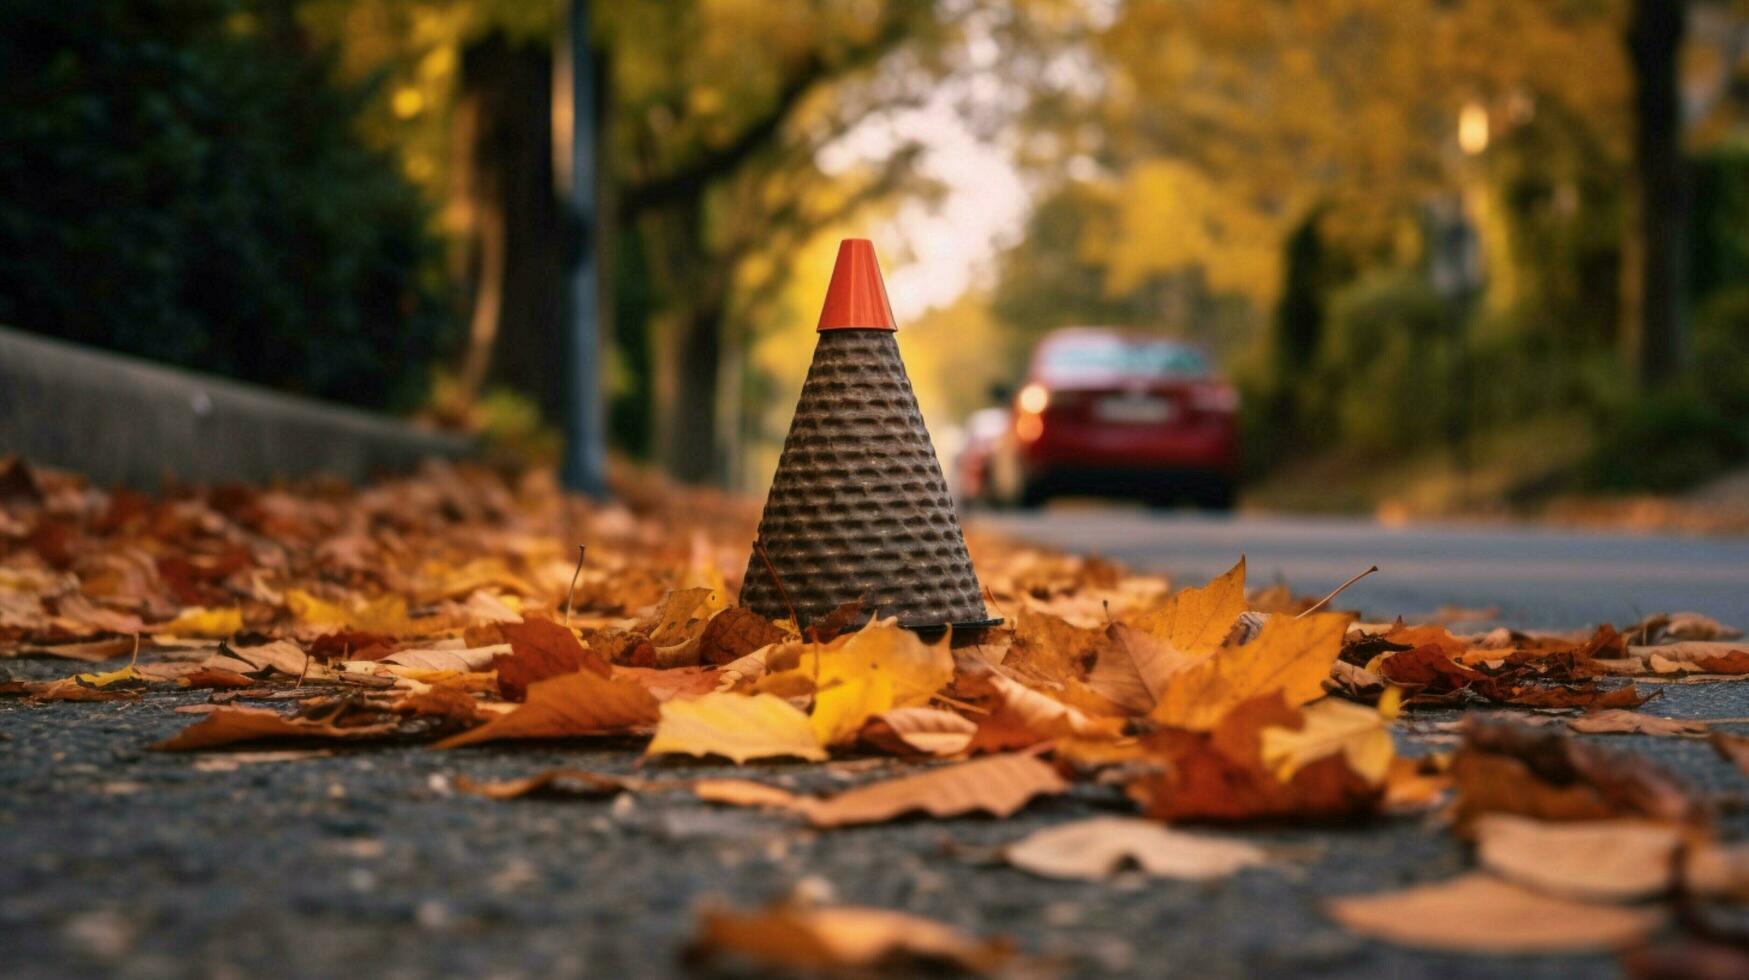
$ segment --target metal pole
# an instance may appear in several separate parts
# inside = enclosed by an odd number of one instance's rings
[[[560,478],[566,489],[598,498],[606,495],[604,402],[602,397],[599,310],[599,220],[596,196],[596,85],[594,60],[590,40],[590,0],[569,0],[567,23],[567,45],[570,105],[569,165],[564,174],[563,198],[569,212],[572,241],[567,256],[565,311],[565,444]]]

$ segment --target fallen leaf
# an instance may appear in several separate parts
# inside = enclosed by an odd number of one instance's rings
[[[257,682],[237,672],[222,669],[202,668],[179,677],[177,682],[181,687],[193,689],[215,689],[251,687]]]
[[[1614,752],[1597,745],[1518,725],[1470,718],[1464,722],[1464,745],[1454,759],[1452,769],[1457,793],[1455,816],[1461,831],[1484,813],[1511,813],[1543,820],[1563,821],[1639,817],[1681,824],[1703,823],[1704,811],[1675,778],[1641,757]]]
[[[1341,650],[1342,638],[1350,617],[1339,614],[1314,614],[1301,618],[1273,617],[1253,641],[1241,646],[1219,648],[1209,658],[1173,676],[1162,699],[1149,717],[1158,724],[1198,731],[1210,730],[1233,707],[1255,697],[1280,691],[1290,705],[1304,704],[1323,695],[1323,683]]]
[[[1090,689],[1135,715],[1145,715],[1154,708],[1173,676],[1205,658],[1207,653],[1186,654],[1150,633],[1116,622],[1106,630],[1111,642],[1100,649],[1086,683]]]
[[[1749,776],[1749,737],[1741,736],[1720,732],[1713,732],[1710,736],[1710,743],[1720,757],[1736,765],[1741,773]]]
[[[529,684],[526,701],[511,712],[497,716],[486,723],[437,743],[436,748],[445,749],[505,739],[544,739],[621,733],[655,724],[658,717],[658,702],[644,687],[633,681],[609,679],[587,669],[539,681]]]
[[[1326,700],[1309,706],[1303,712],[1303,724],[1297,728],[1275,727],[1264,729],[1261,734],[1261,760],[1280,780],[1289,781],[1306,764],[1341,752],[1349,769],[1370,783],[1382,783],[1394,756],[1394,747],[1389,730],[1387,712],[1394,712],[1394,704],[1385,710],[1377,710],[1338,700]]]
[[[379,738],[394,732],[397,726],[394,722],[352,726],[338,726],[330,722],[284,716],[269,709],[241,707],[220,707],[170,739],[153,745],[154,749],[165,751],[189,751],[248,741],[289,738],[307,738],[329,740],[357,740]]]
[[[975,723],[953,712],[927,707],[905,707],[892,709],[872,716],[863,726],[858,736],[860,741],[896,754],[915,753],[936,756],[956,755],[969,747],[977,728]]]
[[[1043,877],[1094,880],[1105,879],[1125,867],[1134,866],[1151,876],[1191,880],[1205,880],[1226,877],[1241,869],[1269,864],[1267,852],[1253,845],[1235,840],[1169,830],[1152,821],[1129,818],[1096,817],[1040,830],[1002,849],[1009,864]]]
[[[517,623],[502,623],[499,629],[509,646],[509,652],[495,655],[490,663],[498,674],[500,689],[506,699],[524,701],[529,685],[538,681],[585,669],[606,678],[613,672],[607,659],[584,648],[570,629],[553,621],[536,618]]]
[[[493,644],[474,648],[459,647],[403,650],[381,659],[381,663],[429,671],[452,671],[458,673],[480,672],[490,668],[497,658],[510,652],[510,644]]]
[[[828,757],[824,748],[820,745],[806,715],[781,698],[767,694],[749,696],[716,691],[692,700],[673,700],[660,704],[660,720],[654,737],[646,749],[646,755],[681,754],[696,756],[718,755],[740,764],[755,758],[790,757],[819,761]]]
[[[705,626],[699,640],[698,653],[700,662],[710,665],[719,665],[729,663],[765,646],[791,638],[790,634],[753,610],[743,607],[730,607],[714,615]]]
[[[1085,678],[1095,663],[1101,650],[1110,642],[1103,630],[1080,628],[1053,614],[1022,608],[1017,615],[1013,640],[1002,663],[1003,669],[1036,683],[1058,683]]]
[[[1749,950],[1721,941],[1684,939],[1671,942],[1658,943],[1626,951],[1621,958],[1620,966],[1630,980],[1736,980],[1749,975]]]
[[[727,805],[804,811],[810,803],[811,799],[771,785],[750,780],[729,778],[725,779],[703,779],[694,781],[692,785],[693,792],[700,800]]]
[[[403,636],[421,632],[421,627],[409,618],[407,598],[391,592],[368,601],[357,601],[343,605],[322,600],[301,589],[286,589],[284,596],[286,607],[303,625],[315,627],[337,627],[393,636]]]
[[[465,776],[457,776],[453,783],[457,791],[498,800],[532,797],[599,798],[613,796],[623,792],[641,790],[647,781],[635,778],[568,768],[547,769],[523,778],[498,781],[476,781]]]
[[[748,914],[710,907],[700,912],[697,932],[686,956],[697,966],[724,958],[740,958],[766,970],[817,972],[867,971],[882,967],[906,972],[945,968],[988,975],[1009,964],[1014,957],[1007,942],[981,940],[933,921],[897,912],[859,907],[812,907],[786,903]]]
[[[244,627],[241,610],[235,607],[219,608],[190,607],[182,610],[176,618],[159,627],[160,632],[180,636],[200,637],[224,639],[242,631]]]
[[[1662,894],[1671,888],[1677,852],[1682,843],[1682,829],[1669,824],[1631,819],[1550,823],[1507,814],[1489,814],[1476,819],[1473,827],[1479,864],[1505,879],[1544,893],[1581,900],[1615,902],[1629,902]]]
[[[1245,611],[1246,560],[1242,557],[1233,568],[1200,588],[1188,588],[1174,594],[1158,607],[1128,619],[1128,625],[1149,634],[1172,649],[1186,655],[1207,654],[1222,646],[1239,615]]]
[[[1709,729],[1705,722],[1661,717],[1620,709],[1610,709],[1577,716],[1568,721],[1568,727],[1573,731],[1586,734],[1641,734],[1674,737],[1704,737]]]
[[[1411,947],[1461,953],[1511,955],[1538,954],[1570,954],[1618,949],[1643,940],[1661,925],[1660,911],[1589,904],[1533,892],[1482,873],[1469,873],[1449,880],[1381,893],[1330,900],[1325,904],[1333,919],[1351,931],[1375,939]]]
[[[815,826],[828,827],[883,822],[918,810],[939,818],[978,812],[1006,818],[1040,795],[1055,795],[1067,791],[1068,786],[1051,766],[1028,754],[1006,754],[938,767],[920,774],[865,785],[808,806],[804,812]]]
[[[1742,903],[1749,902],[1749,846],[1741,843],[1725,844],[1703,841],[1687,849],[1684,856],[1681,885],[1685,891],[1708,898]]]

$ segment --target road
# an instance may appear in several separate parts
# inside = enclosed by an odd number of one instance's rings
[[[1381,569],[1346,592],[1342,604],[1374,618],[1425,615],[1444,606],[1498,609],[1496,620],[1523,627],[1570,628],[1603,622],[1632,623],[1648,613],[1693,610],[1739,626],[1749,626],[1749,539],[1578,532],[1509,525],[1431,525],[1388,527],[1365,519],[1210,515],[1070,504],[1028,514],[980,514],[971,525],[1062,549],[1099,554],[1140,569],[1171,573],[1181,585],[1204,580],[1227,569],[1243,553],[1253,585],[1284,581],[1297,592],[1320,595],[1373,563]]]

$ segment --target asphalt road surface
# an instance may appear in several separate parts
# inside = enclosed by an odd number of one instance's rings
[[[1459,841],[1422,818],[1388,818],[1340,828],[1246,829],[1227,832],[1279,849],[1280,864],[1206,884],[1125,876],[1107,884],[1046,881],[989,861],[991,850],[1040,828],[1087,816],[1131,812],[1117,788],[1086,784],[1007,819],[912,820],[818,833],[772,813],[708,807],[683,794],[602,800],[490,800],[455,792],[457,778],[508,779],[559,765],[624,773],[639,765],[635,743],[522,743],[439,752],[419,745],[301,746],[302,752],[165,754],[148,748],[193,720],[173,709],[205,701],[204,692],[154,693],[132,702],[39,704],[0,698],[0,969],[6,977],[670,977],[687,973],[680,959],[702,903],[748,908],[795,892],[916,913],[981,934],[1005,936],[1065,977],[1608,977],[1620,974],[1613,956],[1486,957],[1412,951],[1354,937],[1322,912],[1323,900],[1448,878],[1474,865]],[[1632,617],[1636,609],[1693,608],[1742,623],[1749,554],[1744,544],[1491,530],[1387,531],[1359,524],[1052,511],[1048,516],[990,522],[1038,538],[1204,579],[1247,552],[1256,582],[1281,574],[1299,591],[1324,589],[1373,561],[1385,568],[1348,601],[1380,616],[1456,603],[1499,603],[1503,617],[1553,625]],[[1707,797],[1741,800],[1749,784],[1702,741],[1642,736],[1589,736],[1657,759]],[[816,792],[890,774],[891,761],[854,771],[795,765],[659,765],[667,774],[744,776]],[[1665,694],[1646,709],[1677,718],[1749,717],[1749,684],[1651,684]],[[0,660],[0,672],[24,678],[62,677],[78,667],[50,660]],[[1398,733],[1402,752],[1449,748],[1452,736],[1421,726]],[[1749,813],[1738,806],[1720,819],[1726,839],[1749,838]],[[1417,712],[1417,721],[1451,720],[1455,711]]]
[[[1362,610],[1371,618],[1425,615],[1447,606],[1499,610],[1495,620],[1523,627],[1570,628],[1606,622],[1625,625],[1654,612],[1697,611],[1741,627],[1749,627],[1749,539],[1582,532],[1507,525],[1421,525],[1389,528],[1365,519],[1204,515],[1070,504],[1031,513],[979,514],[975,524],[1060,549],[1100,554],[1139,569],[1172,573],[1181,585],[1197,583],[1228,569],[1241,553],[1246,556],[1252,585],[1284,581],[1297,592],[1320,595],[1373,564],[1381,570],[1345,592],[1341,605]]]

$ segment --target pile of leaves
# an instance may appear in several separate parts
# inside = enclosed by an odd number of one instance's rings
[[[158,750],[206,750],[272,740],[429,743],[436,751],[528,739],[608,740],[649,757],[823,762],[875,755],[908,760],[915,770],[819,797],[755,779],[689,778],[673,764],[633,777],[566,769],[458,788],[492,798],[681,793],[826,830],[917,815],[1005,817],[1078,784],[1104,788],[1132,814],[1056,826],[1008,847],[999,859],[1043,876],[1102,878],[1130,865],[1163,877],[1209,878],[1280,860],[1244,840],[1173,829],[1172,824],[1269,825],[1348,822],[1404,813],[1435,813],[1475,848],[1478,870],[1447,882],[1333,902],[1331,916],[1358,932],[1411,945],[1507,952],[1588,950],[1640,946],[1674,908],[1697,936],[1696,902],[1749,897],[1749,851],[1714,840],[1708,804],[1645,762],[1572,739],[1562,729],[1714,739],[1721,753],[1749,767],[1749,740],[1637,710],[1655,694],[1634,678],[1749,677],[1749,646],[1714,621],[1688,614],[1581,634],[1455,633],[1440,624],[1370,623],[1278,589],[1247,592],[1244,561],[1204,586],[1179,589],[1103,562],[973,539],[975,560],[1003,628],[927,639],[850,604],[816,624],[773,621],[733,604],[755,527],[747,502],[623,476],[613,505],[563,498],[548,478],[442,466],[359,490],[330,485],[171,491],[157,498],[92,489],[73,476],[0,463],[0,652],[110,664],[50,681],[0,681],[0,692],[38,703],[146,698],[159,691],[211,690],[208,701],[176,709],[196,717]],[[922,960],[985,972],[1011,959],[1009,948],[889,912],[783,904],[756,914],[707,910],[692,954],[737,955],[804,968]],[[1458,750],[1401,755],[1392,731],[1448,738]],[[1417,723],[1419,706],[1482,708],[1463,723]]]

